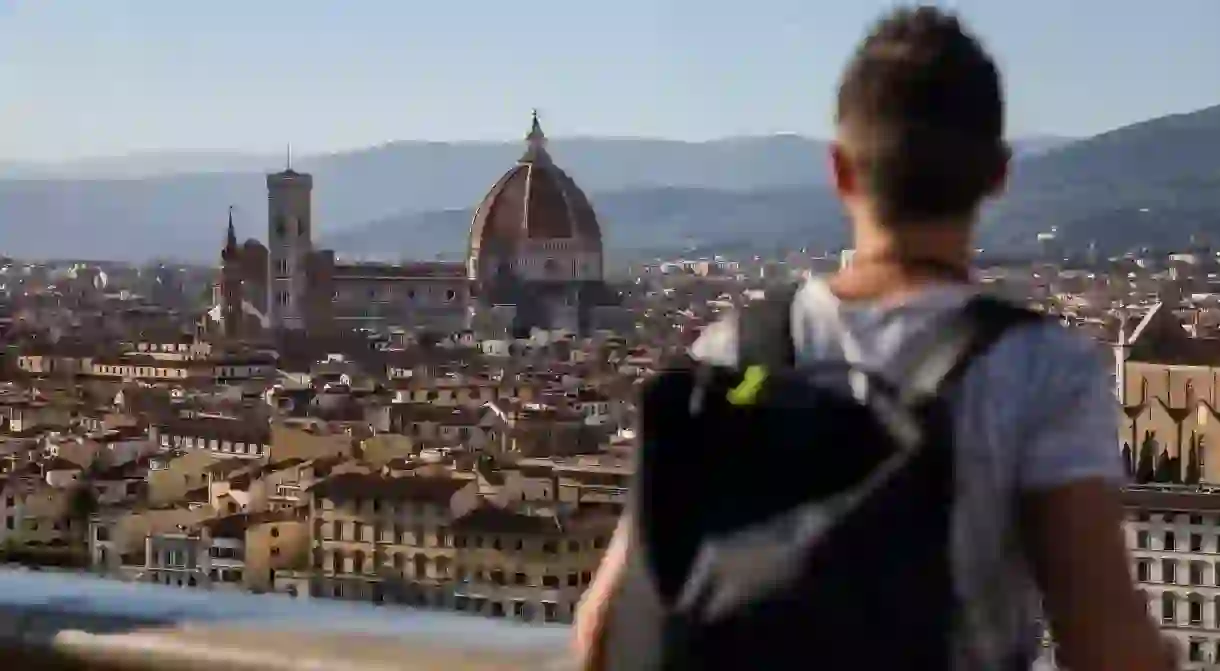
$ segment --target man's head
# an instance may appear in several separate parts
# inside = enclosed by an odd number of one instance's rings
[[[837,190],[857,222],[864,216],[884,227],[918,227],[922,225],[969,223],[983,200],[1003,188],[1010,153],[1004,141],[1004,103],[999,73],[992,59],[952,14],[930,7],[898,9],[877,23],[856,52],[845,70],[838,93],[836,116],[837,138],[831,153]]]

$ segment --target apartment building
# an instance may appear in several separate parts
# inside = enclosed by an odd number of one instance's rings
[[[490,616],[541,622],[570,621],[581,594],[590,582],[617,522],[617,511],[604,507],[563,509],[533,505],[499,506],[480,497],[477,479],[422,474],[393,478],[377,474],[343,473],[316,484],[309,492],[312,571],[308,592],[311,596],[437,607]],[[292,592],[301,593],[303,588],[294,585]]]
[[[1139,590],[1147,602],[1149,615],[1158,623],[1164,633],[1179,644],[1185,669],[1215,668],[1220,662],[1220,489],[1168,486],[1131,487],[1123,493],[1126,510],[1125,532],[1132,559],[1132,571]]]
[[[451,523],[477,505],[479,498],[477,484],[474,479],[422,476],[395,478],[363,473],[341,473],[319,483],[309,490],[312,563],[315,575],[309,590],[313,596],[426,605],[445,605],[452,602],[452,571],[454,552]]]

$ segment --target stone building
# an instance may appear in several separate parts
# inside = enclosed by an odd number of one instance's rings
[[[546,137],[535,113],[522,158],[498,180],[477,207],[471,226],[467,273],[476,290],[474,312],[484,330],[525,332],[536,327],[584,332],[612,321],[619,305],[617,297],[604,283],[603,239],[600,224],[589,199],[571,177],[554,163],[546,147]]]
[[[347,472],[318,483],[308,492],[313,570],[308,591],[312,596],[438,607],[484,615],[540,622],[571,621],[574,609],[600,561],[617,521],[617,513],[597,506],[564,511],[498,507],[480,499],[477,480],[418,474],[396,478]]]
[[[1156,303],[1138,322],[1121,324],[1114,349],[1116,393],[1121,406],[1118,441],[1132,475],[1143,482],[1152,479],[1162,482],[1220,482],[1220,454],[1215,453],[1220,443],[1220,340],[1193,336],[1168,303]]]
[[[1146,602],[1149,614],[1169,639],[1177,645],[1183,669],[1215,668],[1214,664],[1220,662],[1220,494],[1187,490],[1181,486],[1160,488],[1137,488],[1124,492],[1124,504],[1126,509],[1125,534],[1132,557],[1132,573],[1140,594]]]
[[[617,295],[604,284],[603,242],[599,222],[588,198],[568,175],[554,163],[546,149],[546,138],[535,114],[522,157],[484,196],[472,219],[466,262],[337,263],[334,252],[312,247],[312,176],[289,169],[266,176],[269,206],[267,244],[252,239],[238,244],[230,216],[220,271],[205,329],[228,339],[249,339],[280,331],[307,331],[311,334],[358,328],[401,327],[451,332],[472,327],[489,334],[527,333],[532,328],[563,329],[578,332],[622,326],[625,318]]]

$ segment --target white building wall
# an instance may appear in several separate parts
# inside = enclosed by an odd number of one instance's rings
[[[1220,513],[1185,514],[1131,511],[1125,524],[1125,530],[1132,557],[1132,572],[1137,587],[1146,595],[1149,615],[1160,627],[1163,633],[1178,644],[1184,669],[1204,669],[1220,662]],[[1172,609],[1166,613],[1163,599],[1166,593],[1173,595]],[[1192,614],[1191,601],[1199,604]]]

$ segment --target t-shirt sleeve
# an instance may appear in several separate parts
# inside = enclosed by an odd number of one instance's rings
[[[709,325],[695,342],[690,346],[690,354],[695,359],[708,364],[729,367],[737,365],[737,323],[735,317],[731,315]]]
[[[1051,327],[1044,332],[1045,336],[1029,353],[1034,363],[1024,391],[1026,412],[1017,430],[1022,434],[1018,447],[1017,486],[1023,490],[1051,488],[1086,479],[1100,478],[1120,484],[1127,479],[1117,442],[1118,405],[1104,359],[1094,344],[1059,327]]]

